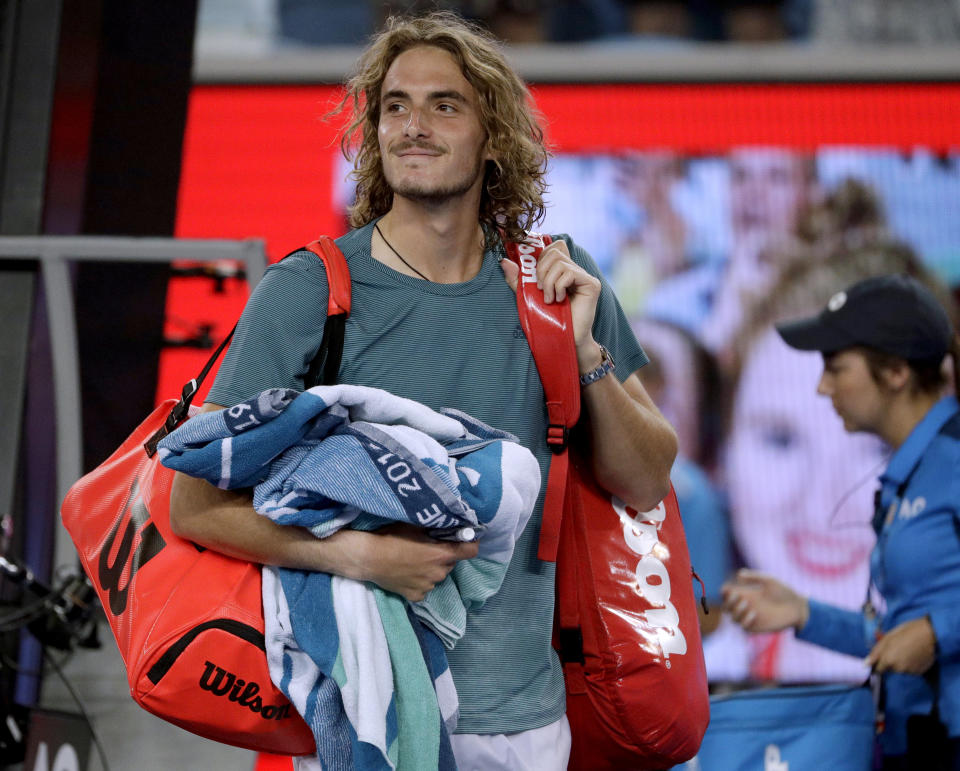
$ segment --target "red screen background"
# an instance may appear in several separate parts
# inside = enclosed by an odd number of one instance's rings
[[[742,145],[782,146],[811,151],[828,144],[909,149],[920,146],[939,153],[960,147],[960,84],[903,84],[540,85],[531,88],[544,120],[548,140],[557,154],[669,148],[688,154],[721,153]],[[335,131],[342,121],[323,119],[341,95],[338,87],[269,85],[231,86],[200,85],[192,90],[185,138],[176,235],[185,238],[262,238],[272,261],[322,234],[340,235],[347,226],[333,199],[333,181],[339,150]],[[167,336],[178,337],[199,323],[211,323],[215,340],[226,334],[242,309],[248,291],[243,281],[229,280],[218,293],[208,279],[180,278],[171,281],[168,296]],[[169,397],[200,370],[209,352],[186,348],[169,348],[161,356],[158,398]]]

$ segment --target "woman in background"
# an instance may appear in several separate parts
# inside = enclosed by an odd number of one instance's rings
[[[873,480],[885,462],[886,449],[874,435],[849,435],[827,401],[815,395],[822,362],[818,354],[791,349],[774,330],[773,324],[815,312],[841,287],[874,275],[903,272],[923,275],[923,267],[912,251],[887,236],[882,209],[869,187],[849,180],[803,217],[800,232],[791,251],[776,258],[783,271],[771,290],[744,311],[744,324],[735,337],[731,356],[729,425],[718,478],[727,494],[734,543],[743,565],[770,574],[807,595],[851,610],[860,606],[868,580],[869,554],[876,540],[869,524],[872,508]],[[746,637],[735,624],[725,633],[725,657],[732,661],[746,658],[748,671],[740,678],[763,682],[863,682],[868,672],[861,661],[796,639],[791,631]]]
[[[880,737],[885,769],[960,769],[960,458],[960,410],[955,396],[943,396],[946,379],[942,365],[952,347],[956,363],[956,341],[948,314],[932,292],[916,279],[901,274],[867,278],[833,295],[819,315],[776,327],[782,339],[794,349],[822,352],[824,365],[817,392],[829,397],[847,432],[862,432],[879,437],[894,451],[880,479],[873,524],[878,539],[870,557],[870,579],[886,608],[877,613],[868,602],[861,612],[837,607],[806,597],[767,574],[744,570],[723,589],[725,609],[747,632],[776,632],[792,628],[799,639],[860,658],[881,678],[881,703],[887,723]]]

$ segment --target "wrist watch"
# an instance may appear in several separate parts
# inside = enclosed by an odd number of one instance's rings
[[[615,362],[607,349],[601,344],[599,345],[602,357],[601,363],[594,369],[586,373],[579,376],[581,386],[586,386],[591,384],[602,378],[615,370]]]

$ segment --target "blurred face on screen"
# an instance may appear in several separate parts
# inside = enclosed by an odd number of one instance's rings
[[[870,525],[875,478],[882,462],[882,445],[872,436],[847,434],[827,399],[817,395],[816,388],[822,367],[820,354],[791,350],[772,329],[757,338],[742,371],[735,399],[725,468],[730,499],[732,528],[747,565],[772,573],[801,592],[807,592],[820,599],[852,606],[862,601],[867,585],[867,559],[874,540]]]
[[[789,234],[794,229],[799,212],[808,199],[810,190],[808,163],[804,156],[789,150],[770,148],[753,148],[733,151],[730,156],[730,201],[733,232],[735,239],[764,237],[768,238]]]
[[[813,188],[810,172],[810,158],[792,151],[778,148],[742,148],[731,152],[728,158],[731,229],[733,237],[727,267],[715,297],[709,320],[700,333],[706,347],[718,354],[726,366],[726,348],[741,323],[743,307],[768,289],[776,279],[779,263],[789,252],[782,248],[796,230],[800,213],[811,199]]]

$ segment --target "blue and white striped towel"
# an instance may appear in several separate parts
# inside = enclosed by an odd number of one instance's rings
[[[320,538],[344,526],[372,529],[396,520],[422,526],[439,538],[479,538],[479,557],[462,563],[408,615],[405,601],[376,587],[318,573],[264,568],[264,594],[268,658],[275,681],[305,718],[317,737],[318,761],[324,769],[452,768],[448,736],[456,722],[457,700],[444,653],[464,632],[467,610],[481,604],[499,588],[517,538],[530,516],[541,482],[534,456],[508,435],[455,410],[435,410],[378,389],[341,385],[317,387],[303,393],[277,388],[223,411],[199,414],[161,442],[158,450],[164,465],[207,480],[222,488],[254,487],[254,508],[278,523],[308,527]]]

